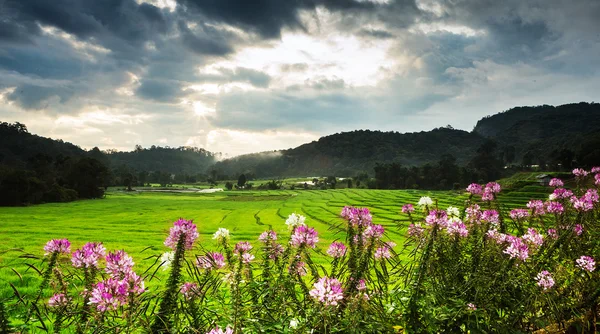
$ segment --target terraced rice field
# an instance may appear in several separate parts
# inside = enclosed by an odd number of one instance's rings
[[[0,254],[0,296],[7,297],[13,293],[7,282],[13,283],[23,292],[34,292],[38,275],[23,262],[39,264],[40,260],[19,258],[24,252],[43,257],[43,245],[51,238],[69,238],[74,250],[89,241],[102,241],[109,250],[123,249],[132,255],[136,261],[136,272],[142,272],[155,261],[147,257],[168,251],[163,242],[173,221],[181,217],[194,220],[200,233],[198,253],[204,248],[214,248],[215,244],[211,237],[218,227],[230,229],[233,242],[244,241],[255,241],[260,233],[271,228],[277,232],[281,241],[285,242],[288,237],[284,219],[293,212],[307,216],[307,224],[318,229],[320,240],[317,251],[323,254],[332,241],[345,238],[338,227],[341,222],[338,214],[345,205],[368,207],[373,214],[374,222],[385,227],[388,238],[402,246],[408,218],[399,211],[404,203],[416,203],[421,196],[429,196],[440,201],[438,206],[445,208],[450,205],[461,205],[468,196],[462,192],[436,192],[409,190],[380,190],[342,189],[337,190],[257,191],[228,191],[211,194],[131,193],[109,192],[106,199],[49,204],[27,207],[0,207],[0,250],[19,249]],[[523,207],[529,199],[545,197],[544,189],[534,186],[516,192],[502,194],[500,200],[508,208]],[[19,273],[20,279],[13,269]]]

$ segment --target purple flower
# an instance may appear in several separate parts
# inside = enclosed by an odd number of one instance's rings
[[[387,246],[380,247],[375,250],[374,257],[377,260],[387,259],[391,258],[390,248],[386,245]]]
[[[588,256],[581,256],[580,258],[576,260],[577,267],[581,269],[589,272],[593,272],[595,269],[595,261],[592,257]]]
[[[312,297],[326,306],[334,306],[338,305],[338,301],[342,300],[344,298],[343,294],[343,290],[339,281],[335,278],[321,277],[318,282],[314,283],[314,287],[309,293],[311,297]]]
[[[596,173],[600,173],[600,166],[598,167],[594,167],[591,169],[591,173],[598,174]]]
[[[71,261],[73,266],[77,268],[85,267],[87,268],[91,267],[98,268],[98,260],[106,255],[106,250],[102,243],[89,242],[84,245],[81,250],[77,250],[73,253]]]
[[[502,252],[509,255],[511,259],[513,258],[517,258],[523,261],[527,260],[529,256],[529,250],[527,244],[523,242],[521,238],[513,237],[509,240],[508,236],[507,239],[511,244]]]
[[[408,235],[411,237],[419,237],[423,234],[425,230],[419,223],[415,224],[411,223],[408,228]]]
[[[562,204],[558,202],[552,201],[548,201],[550,202],[546,202],[546,211],[550,213],[554,213],[559,214],[564,212],[564,208]]]
[[[319,240],[318,235],[314,228],[309,228],[306,226],[298,226],[295,230],[291,237],[290,243],[295,247],[299,247],[305,245],[312,248],[316,248],[316,244]]]
[[[406,204],[402,206],[402,213],[411,213],[415,211],[414,206],[411,204]]]
[[[294,275],[305,276],[307,273],[306,265],[304,262],[300,261],[298,261],[289,268],[289,273]]]
[[[69,299],[63,293],[59,293],[54,295],[49,299],[48,304],[51,307],[64,307],[68,305],[69,301]]]
[[[549,272],[545,270],[537,274],[536,278],[534,279],[537,281],[537,285],[543,288],[544,292],[545,291],[553,287],[555,283],[553,278]]]
[[[493,201],[495,197],[494,196],[493,192],[487,190],[487,187],[486,189],[482,195],[482,200],[485,201]]]
[[[207,334],[232,334],[234,333],[233,329],[228,326],[226,327],[225,331],[217,326],[217,327],[206,333]]]
[[[97,283],[93,288],[90,300],[90,304],[96,304],[97,311],[104,312],[110,310],[115,310],[120,306],[126,304],[127,300],[127,294],[129,286],[127,281],[110,278],[110,279]]]
[[[480,195],[483,193],[483,189],[481,185],[475,183],[471,183],[465,190],[473,195]]]
[[[575,168],[577,169],[573,169],[572,173],[577,177],[581,177],[580,178],[584,177],[588,175],[588,172],[583,169],[579,168]]]
[[[271,230],[270,231],[266,231],[261,234],[258,239],[260,241],[264,243],[268,243],[266,242],[277,240],[277,233]]]
[[[588,189],[584,195],[583,198],[588,201],[593,203],[597,203],[599,200],[599,195],[597,190],[595,189]]]
[[[333,242],[330,246],[327,251],[327,254],[334,258],[339,258],[345,255],[347,247],[343,243],[339,242]]]
[[[132,268],[134,264],[133,259],[127,253],[122,250],[107,254],[106,258],[106,266],[105,271],[110,274],[114,278],[120,278],[129,274],[132,272]]]
[[[508,235],[501,233],[494,229],[487,231],[486,236],[489,238],[496,241],[497,244],[501,244],[505,242]]]
[[[576,210],[585,212],[593,210],[593,202],[589,201],[585,196],[580,198],[575,197],[577,196],[572,196],[570,200],[573,206]]]
[[[432,226],[436,226],[440,228],[442,228],[446,227],[448,223],[448,219],[447,212],[444,210],[430,210],[429,214],[428,215],[425,219],[427,225]]]
[[[240,255],[250,251],[253,247],[249,242],[243,241],[245,242],[239,242],[235,245],[234,249],[234,253],[238,255]]]
[[[190,300],[200,295],[201,291],[197,283],[191,282],[185,282],[180,289],[180,293],[183,295],[186,300]]]
[[[164,242],[165,246],[169,247],[174,250],[177,248],[177,244],[179,240],[183,235],[184,239],[184,248],[188,250],[193,248],[193,244],[199,235],[195,224],[193,224],[192,220],[186,220],[181,218],[173,223],[173,227],[170,228],[170,234]]]
[[[367,239],[370,238],[378,239],[383,235],[384,231],[384,229],[382,225],[370,225],[366,227],[366,228],[363,232],[363,238]]]
[[[223,254],[216,252],[207,252],[205,256],[198,257],[196,262],[196,266],[202,269],[211,270],[223,268],[225,266],[225,262]]]
[[[554,197],[552,199],[552,200],[557,199],[567,199],[573,196],[573,192],[567,189],[561,188],[556,188],[550,196]]]
[[[477,309],[478,308],[474,305],[476,304],[470,303],[467,304],[467,309],[470,311],[476,311]]]
[[[244,264],[248,264],[255,259],[255,256],[253,254],[249,253],[243,253],[242,256],[242,261]]]
[[[360,225],[364,226],[368,226],[372,224],[372,216],[367,208],[358,208],[347,206],[343,208],[341,213],[341,217],[347,220],[354,226],[358,226]]]
[[[510,217],[514,220],[518,220],[529,217],[529,211],[525,209],[515,209],[510,212]]]
[[[547,230],[548,237],[549,237],[556,240],[559,237],[556,229],[552,229],[552,228]]]
[[[281,244],[275,243],[271,249],[270,251],[269,258],[273,260],[277,259],[284,253],[285,249]]]
[[[573,231],[577,234],[575,235],[580,236],[583,232],[584,230],[582,225],[580,224],[576,224],[573,229]]]
[[[538,247],[542,245],[543,243],[543,236],[536,231],[536,230],[532,228],[528,228],[527,234],[523,235],[522,239],[527,242],[533,246]]]
[[[481,221],[487,222],[494,226],[498,225],[499,223],[499,213],[495,210],[486,210],[482,213],[481,217]]]
[[[594,176],[595,180],[595,185],[600,186],[600,173],[599,173]]]
[[[528,202],[527,206],[531,211],[531,215],[533,216],[537,216],[545,214],[544,205],[543,201],[539,200],[532,200]]]
[[[448,225],[447,229],[447,233],[452,236],[457,235],[461,237],[465,237],[468,235],[468,231],[465,225],[460,221],[453,221]]]
[[[482,214],[480,210],[480,206],[476,204],[473,204],[465,209],[465,221],[472,223],[474,223],[479,224],[482,217]]]
[[[552,178],[549,183],[550,186],[555,187],[563,187],[564,185],[563,181],[557,178]]]
[[[497,194],[501,192],[501,187],[498,183],[494,182],[490,182],[486,184],[484,191],[488,191],[494,194]]]
[[[46,245],[44,247],[45,255],[47,255],[55,253],[59,253],[70,254],[70,247],[71,243],[66,239],[53,239],[49,241],[48,241]]]

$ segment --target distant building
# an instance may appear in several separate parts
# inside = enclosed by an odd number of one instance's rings
[[[549,175],[545,174],[541,174],[537,176],[536,177],[536,178],[539,184],[543,186],[548,186],[551,179],[551,178]]]

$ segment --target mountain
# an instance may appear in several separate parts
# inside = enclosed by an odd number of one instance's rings
[[[205,172],[209,166],[213,165],[216,161],[216,155],[201,148],[191,147],[182,147],[174,148],[153,146],[145,149],[139,146],[132,152],[108,151],[106,156],[111,166],[116,167],[125,166],[128,168],[139,171],[161,171],[173,174],[185,174],[194,175]]]
[[[438,128],[428,132],[405,133],[362,130],[340,133],[323,137],[316,141],[302,145],[293,149],[244,155],[222,161],[215,164],[213,168],[226,175],[234,175],[242,173],[249,173],[257,177],[290,176],[321,176],[325,175],[352,176],[361,171],[372,172],[376,164],[396,162],[406,166],[417,166],[429,163],[439,162],[441,155],[450,154],[457,158],[457,163],[464,165],[475,155],[476,150],[485,141],[484,137],[478,134],[450,128]]]

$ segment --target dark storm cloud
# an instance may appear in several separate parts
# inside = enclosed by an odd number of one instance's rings
[[[70,99],[74,95],[74,91],[71,87],[58,86],[48,87],[29,84],[25,84],[16,88],[13,92],[8,95],[8,99],[15,102],[25,109],[43,109],[47,107],[50,99],[53,98],[57,98],[62,103],[63,103]]]

